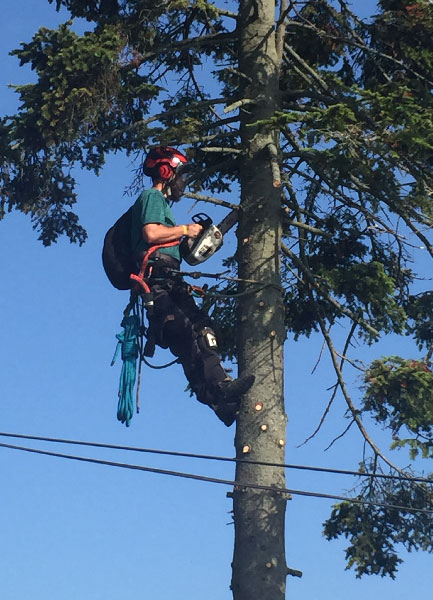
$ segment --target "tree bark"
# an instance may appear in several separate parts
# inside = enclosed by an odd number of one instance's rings
[[[238,309],[238,325],[239,371],[253,373],[256,378],[255,384],[244,398],[238,419],[235,441],[236,453],[238,457],[267,462],[284,462],[286,420],[283,395],[283,347],[285,335],[280,273],[281,215],[281,194],[277,159],[279,146],[277,131],[255,124],[272,116],[280,107],[278,80],[280,64],[276,47],[275,24],[275,0],[240,0],[240,15],[239,22],[240,46],[239,67],[250,79],[242,93],[246,97],[254,99],[253,103],[241,109],[241,126],[242,146],[245,156],[241,169],[241,212],[238,233],[237,258],[240,278],[259,280],[269,285],[260,292],[242,297]],[[235,535],[232,586],[234,600],[283,600],[285,596],[285,583],[287,572],[284,534],[286,497],[282,493],[253,490],[239,486],[233,491]],[[235,476],[238,482],[256,483],[285,489],[285,474],[283,469],[238,463]]]

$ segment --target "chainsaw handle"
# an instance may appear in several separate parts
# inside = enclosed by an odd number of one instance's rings
[[[192,217],[192,221],[195,223],[200,225],[205,229],[211,225],[212,225],[212,220],[207,214],[203,213],[197,213]]]

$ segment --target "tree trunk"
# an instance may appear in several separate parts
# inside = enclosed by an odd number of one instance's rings
[[[269,285],[262,291],[242,297],[238,311],[238,325],[239,371],[253,373],[256,378],[253,388],[245,395],[238,420],[235,442],[236,456],[257,461],[284,462],[286,419],[283,395],[283,347],[285,336],[280,274],[281,206],[278,172],[272,159],[278,150],[278,134],[273,130],[253,123],[270,118],[279,107],[278,75],[280,63],[276,47],[275,24],[275,0],[240,0],[239,32],[241,37],[239,62],[240,70],[250,78],[243,92],[244,97],[255,101],[241,109],[241,124],[242,146],[245,156],[241,169],[241,211],[238,233],[238,249],[237,256],[240,278],[259,280]],[[239,487],[233,491],[235,535],[232,584],[234,600],[284,600],[285,594],[286,566],[284,532],[286,498],[284,494]],[[261,484],[281,488],[285,488],[285,474],[283,469],[238,463],[236,471],[236,481]]]

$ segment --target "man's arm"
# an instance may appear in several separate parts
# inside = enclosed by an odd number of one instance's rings
[[[202,229],[201,225],[194,223],[186,225],[181,225],[170,227],[157,223],[149,223],[142,226],[142,234],[143,238],[147,244],[163,244],[178,240],[185,236],[192,238],[196,238],[200,233]]]

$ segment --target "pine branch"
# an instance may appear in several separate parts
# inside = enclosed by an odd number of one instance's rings
[[[218,133],[209,135],[205,135],[201,136],[199,135],[188,138],[178,138],[166,141],[165,143],[170,146],[175,145],[188,145],[200,143],[204,143],[220,139],[221,138],[235,138],[239,136],[239,132],[237,128],[236,130],[230,131],[222,131]],[[154,144],[149,144],[149,148],[161,146],[159,142]],[[231,122],[236,122],[237,119],[232,119]],[[200,150],[204,150],[201,147]]]
[[[378,331],[363,319],[359,318],[350,310],[346,308],[328,293],[316,280],[314,276],[309,269],[286,245],[282,243],[281,246],[282,251],[289,257],[300,271],[304,273],[308,282],[316,291],[320,295],[330,302],[339,312],[350,318],[352,322],[358,324],[372,335],[375,339],[379,337],[379,331]],[[300,278],[299,279],[305,286],[305,282]]]
[[[295,50],[286,42],[284,44],[284,48],[287,52],[298,64],[300,66],[304,69],[304,71],[308,73],[314,81],[320,85],[326,92],[330,91],[328,86],[324,80],[320,76],[307,62],[303,60]]]
[[[150,124],[163,118],[182,113],[186,114],[190,111],[197,110],[208,107],[214,104],[225,104],[231,99],[227,97],[217,98],[195,102],[185,106],[176,106],[163,112],[159,113],[148,118],[133,123],[122,128],[116,129],[108,134],[94,139],[84,147],[91,147],[114,138],[119,135],[133,131],[141,127],[145,127]]]
[[[232,165],[234,159],[230,156],[222,155],[222,157],[218,157],[216,160],[212,160],[212,164],[206,168],[202,168],[197,172],[193,172],[189,179],[189,185],[194,182],[202,182],[206,179],[216,174],[216,173],[223,172]]]
[[[368,46],[360,36],[355,33],[354,34],[357,41],[343,36],[333,35],[322,30],[315,26],[314,24],[305,22],[290,21],[285,27],[292,27],[313,32],[319,37],[323,39],[327,39],[360,49],[370,55],[382,58],[402,68],[424,82],[433,87],[433,82],[431,81],[414,68],[410,66],[402,60],[397,59],[391,55],[385,53]],[[365,27],[365,25],[361,20],[361,24]],[[387,74],[383,71],[384,77]]]
[[[290,90],[282,94],[281,98],[283,102],[293,100],[304,98],[308,98],[310,100],[316,100],[323,103],[330,103],[330,98],[322,94],[318,91],[310,88]],[[306,106],[301,108],[304,110],[311,110],[311,106]],[[307,77],[306,80],[310,86],[311,82]],[[331,100],[331,103],[336,103],[336,100]],[[295,105],[298,106],[298,104]]]
[[[232,123],[239,122],[240,118],[238,114],[233,116],[224,118],[221,118],[221,120],[209,123],[206,124],[207,129],[211,129],[215,127],[218,127],[231,124]],[[228,133],[227,131],[227,135],[229,135]],[[238,132],[238,130],[235,131]],[[232,133],[229,134],[232,135]]]
[[[384,232],[388,233],[398,239],[398,237],[395,231],[389,229],[382,219],[377,214],[372,212],[365,208],[361,203],[357,203],[342,191],[337,189],[330,184],[324,176],[323,181],[328,187],[325,187],[320,181],[319,186],[319,190],[323,192],[325,195],[329,195],[340,201],[343,205],[347,205],[363,215],[366,221],[376,222],[382,227]],[[293,169],[292,173],[312,183],[318,183],[316,178],[303,171]],[[306,210],[299,209],[301,213],[308,215],[310,218],[318,220],[317,216]],[[284,186],[289,189],[289,194],[291,194],[288,182],[285,182]]]
[[[133,64],[129,64],[126,68],[127,70],[136,69],[147,61],[154,60],[158,55],[170,53],[176,50],[182,50],[192,48],[198,49],[210,46],[214,47],[218,45],[225,44],[237,41],[238,37],[236,30],[232,32],[220,33],[214,33],[193,38],[178,40],[174,40],[168,45],[157,47],[150,51],[136,58]]]
[[[325,194],[328,194],[339,200],[345,205],[355,209],[362,214],[367,221],[380,224],[384,231],[392,235],[400,243],[398,235],[394,230],[389,229],[388,225],[380,218],[377,212],[373,213],[366,208],[364,204],[355,202],[353,198],[344,193],[341,185],[338,187],[331,181],[320,167],[317,161],[313,164],[307,160],[313,156],[311,153],[305,153],[303,157],[305,161],[314,172],[328,187],[324,187],[321,182],[320,187]],[[388,200],[373,190],[354,176],[350,174],[350,178],[354,185],[353,191],[359,192],[366,191],[379,201],[389,205],[389,208],[398,214],[404,219],[403,215],[397,212],[395,205],[390,205]],[[408,218],[407,223],[423,242],[433,253],[433,247],[423,235]],[[281,131],[297,151],[302,155],[302,149],[300,148],[291,132],[285,129]],[[295,174],[311,182],[315,182],[316,178],[298,169],[292,170],[292,174]]]

